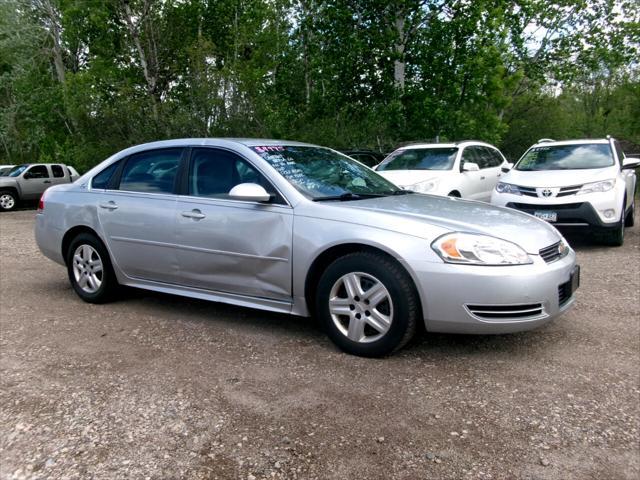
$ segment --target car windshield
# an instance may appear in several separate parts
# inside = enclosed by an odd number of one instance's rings
[[[322,147],[304,146],[275,146],[255,146],[251,148],[272,166],[299,191],[315,200],[343,199],[347,200],[377,196],[406,193],[370,169],[344,155]]]
[[[7,176],[12,177],[16,177],[20,175],[23,171],[27,169],[28,165],[27,164],[23,164],[15,167],[7,174]]]
[[[561,170],[602,168],[615,165],[609,144],[581,144],[579,145],[567,145],[541,146],[529,149],[516,165],[515,169],[522,171]]]
[[[398,150],[390,155],[377,167],[376,171],[395,170],[449,170],[453,168],[458,148],[421,148]]]

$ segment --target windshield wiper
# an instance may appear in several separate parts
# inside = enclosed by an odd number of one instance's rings
[[[385,192],[386,195],[395,196],[401,195],[414,194],[415,192],[411,190],[400,189],[400,190],[389,191]]]
[[[379,197],[386,196],[383,194],[365,193],[355,194],[351,192],[346,192],[340,195],[319,197],[313,199],[314,202],[321,201],[339,200],[340,201],[359,200],[359,199]]]

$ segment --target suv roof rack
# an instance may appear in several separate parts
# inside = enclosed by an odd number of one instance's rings
[[[549,142],[553,142],[556,140],[549,138],[541,138],[543,139],[539,139],[537,143],[544,143]]]

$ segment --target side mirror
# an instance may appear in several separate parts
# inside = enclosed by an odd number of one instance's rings
[[[24,173],[23,176],[24,179],[29,179],[33,178],[32,174],[28,171]]]
[[[475,171],[479,171],[480,169],[477,163],[471,162],[465,162],[463,165],[462,170],[465,171],[473,172]]]
[[[262,186],[254,183],[242,183],[232,188],[229,192],[229,196],[231,199],[238,200],[260,202],[267,202],[272,198]]]
[[[507,163],[502,165],[501,170],[503,173],[507,173],[508,172],[513,168],[514,164],[509,162]]]
[[[625,169],[634,169],[639,167],[640,165],[640,159],[636,158],[625,158],[623,161],[622,168]]]

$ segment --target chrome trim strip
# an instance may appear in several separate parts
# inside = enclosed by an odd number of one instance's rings
[[[111,236],[110,239],[114,241],[157,246],[205,253],[223,255],[234,256],[246,258],[252,258],[261,260],[289,262],[289,259],[282,257],[278,257],[264,256],[218,250],[169,243],[147,240],[116,236]]]

